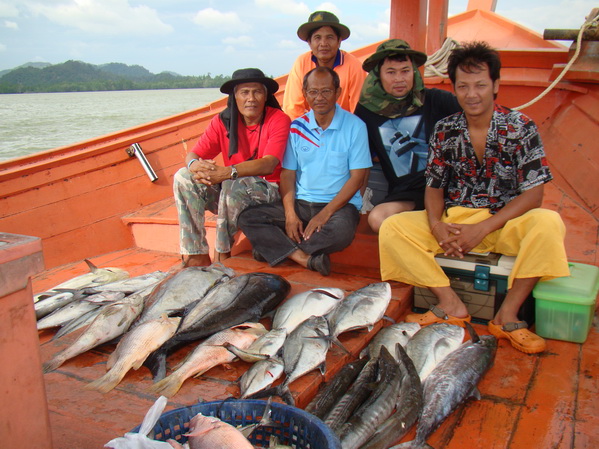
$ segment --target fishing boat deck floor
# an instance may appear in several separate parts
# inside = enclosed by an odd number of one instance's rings
[[[448,448],[522,449],[527,448],[578,449],[594,448],[599,440],[599,402],[595,399],[599,393],[599,342],[598,321],[596,315],[588,337],[584,345],[548,339],[548,350],[540,355],[525,355],[515,350],[505,341],[500,341],[495,363],[480,383],[481,400],[469,402],[452,413],[428,441],[435,449]],[[157,397],[147,389],[152,383],[150,372],[145,367],[129,372],[118,387],[106,394],[84,389],[85,385],[101,376],[105,371],[106,359],[115,346],[107,344],[69,360],[55,371],[44,375],[54,449],[101,448],[106,442],[125,433],[140,424],[145,414]],[[238,273],[261,271],[276,273],[285,277],[292,285],[291,295],[314,287],[335,286],[350,292],[370,283],[380,281],[378,270],[333,264],[333,274],[326,278],[290,263],[274,268],[253,260],[249,251],[245,251],[224,262]],[[199,378],[187,380],[179,392],[169,400],[166,411],[201,401],[219,400],[240,394],[236,381],[249,365],[242,361],[214,368]],[[178,263],[178,256],[169,253],[133,248],[92,258],[92,262],[100,267],[117,266],[127,270],[134,276],[157,270],[167,271]],[[33,290],[38,292],[85,272],[85,265],[81,262],[46,271],[33,279]],[[399,322],[412,306],[412,287],[398,283],[392,283],[393,296],[387,314]],[[291,387],[298,406],[304,407],[316,391],[324,376],[315,371],[294,382]],[[382,320],[371,332],[355,331],[341,335],[340,339],[355,357],[386,321]],[[42,362],[71,342],[76,336],[51,341],[54,332],[42,331],[40,337]],[[334,346],[329,352],[325,380],[330,379],[349,358]],[[171,368],[189,352],[191,348],[183,348],[168,359]],[[475,330],[481,334],[488,333],[485,325],[475,324]],[[411,440],[415,434],[413,429],[402,441]]]

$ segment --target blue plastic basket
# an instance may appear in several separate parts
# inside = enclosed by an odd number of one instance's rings
[[[288,445],[298,449],[341,449],[341,444],[337,436],[320,419],[305,411],[288,405],[272,402],[271,407],[271,421],[277,425],[273,427],[267,426],[257,427],[249,437],[251,443],[259,447],[268,447],[270,436],[275,435],[279,438],[280,444]],[[171,438],[183,444],[187,439],[183,434],[189,430],[189,421],[198,413],[208,416],[214,416],[234,426],[243,426],[259,422],[268,402],[261,400],[227,400],[201,403],[188,407],[180,408],[164,413],[157,422],[153,430],[155,440],[164,441]],[[139,426],[131,431],[138,432]]]

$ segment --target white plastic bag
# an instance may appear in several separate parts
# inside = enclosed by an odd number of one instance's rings
[[[116,449],[174,449],[169,443],[152,440],[146,436],[154,427],[161,415],[168,401],[166,397],[160,396],[154,404],[148,411],[140,427],[139,433],[134,433],[128,432],[122,437],[116,438],[106,443],[104,447]]]

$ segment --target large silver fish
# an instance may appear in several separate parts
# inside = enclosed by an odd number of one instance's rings
[[[255,363],[242,375],[239,381],[240,390],[242,399],[252,395],[269,387],[284,373],[284,365],[282,360],[278,357],[272,357]]]
[[[494,336],[486,335],[479,337],[471,330],[472,339],[464,343],[440,362],[427,378],[423,386],[423,407],[417,427],[415,440],[392,447],[398,449],[409,449],[432,448],[425,442],[428,438],[454,409],[470,397],[481,398],[477,386],[481,378],[492,365],[495,357],[498,342]]]
[[[367,355],[371,358],[377,358],[381,347],[385,346],[392,355],[396,356],[396,352],[395,347],[398,342],[404,349],[410,339],[421,327],[418,323],[411,323],[403,322],[390,325],[379,330],[379,331],[364,350],[361,352],[360,356],[363,357]]]
[[[175,349],[190,342],[205,338],[224,329],[249,321],[256,321],[265,314],[273,310],[289,293],[290,285],[285,279],[277,274],[259,273],[247,273],[218,284],[205,296],[186,312],[175,335],[165,343],[149,357],[146,363],[153,373],[156,381],[164,378],[166,371],[166,357]]]
[[[358,449],[372,436],[379,427],[392,413],[396,405],[402,376],[398,361],[389,353],[386,347],[382,347],[378,359],[378,377],[376,385],[366,401],[354,412],[349,420],[342,428],[339,435],[343,449]]]
[[[231,362],[235,360],[236,356],[222,346],[226,342],[231,343],[240,348],[246,348],[260,336],[267,332],[263,325],[259,323],[245,323],[216,333],[197,346],[180,365],[176,367],[175,371],[171,374],[155,384],[150,388],[152,392],[169,397],[177,393],[185,380],[193,376],[199,376],[210,369],[218,365]]]
[[[375,449],[386,448],[402,438],[407,434],[416,421],[422,409],[423,396],[421,381],[411,359],[409,357],[402,346],[399,343],[395,348],[401,377],[400,386],[395,412],[385,421],[379,426],[375,433],[360,449]]]
[[[110,341],[124,334],[129,328],[131,324],[139,315],[143,307],[143,297],[137,294],[133,294],[118,302],[105,306],[102,311],[77,339],[73,344],[57,354],[50,360],[43,364],[43,369],[44,373],[52,371],[62,365],[65,361],[99,345]]]
[[[331,334],[335,338],[339,335],[344,332],[362,328],[367,328],[371,330],[375,323],[383,317],[391,298],[391,288],[389,283],[385,282],[370,284],[355,291],[348,295],[328,316]]]
[[[218,263],[205,267],[188,267],[178,271],[172,272],[156,286],[147,298],[143,313],[135,324],[136,326],[144,322],[159,318],[165,313],[170,316],[181,313],[189,305],[201,299],[218,283],[229,279],[234,276],[234,271]]]
[[[117,386],[130,369],[138,370],[149,354],[160,346],[174,334],[180,321],[180,317],[167,317],[166,314],[160,318],[146,322],[136,327],[125,334],[107,360],[107,373],[95,381],[87,385],[86,388],[91,389],[95,389],[101,392],[105,393]]]
[[[299,324],[312,316],[325,316],[335,308],[343,299],[345,295],[342,289],[331,287],[320,287],[299,293],[291,297],[278,307],[275,313],[273,320],[272,327],[285,329],[289,333],[295,329]]]
[[[115,267],[99,268],[86,258],[84,261],[91,272],[77,276],[54,287],[49,291],[55,293],[61,289],[77,290],[86,287],[91,287],[101,285],[119,280],[128,278],[130,273],[120,268]],[[48,292],[44,292],[33,296],[35,303],[45,296],[48,296]]]
[[[93,310],[99,309],[102,305],[97,303],[91,303],[82,299],[70,303],[58,309],[37,321],[37,329],[40,330],[49,329],[55,327],[64,326],[72,320],[76,319]]]
[[[34,305],[36,319],[39,320],[58,309],[63,307],[76,300],[82,298],[75,295],[75,291],[62,291],[60,292],[54,292],[54,294],[49,294],[49,296],[41,297]]]
[[[436,323],[422,328],[411,338],[406,347],[406,352],[413,362],[415,367],[419,374],[421,381],[424,381],[429,374],[440,362],[445,357],[460,346],[464,338],[464,328],[455,325],[444,323]]]

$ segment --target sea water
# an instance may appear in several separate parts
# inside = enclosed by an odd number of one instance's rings
[[[133,91],[74,92],[62,93],[8,94],[0,95],[0,161],[23,156],[83,141],[200,107],[223,96],[218,88],[199,88],[194,89],[137,90]]]

